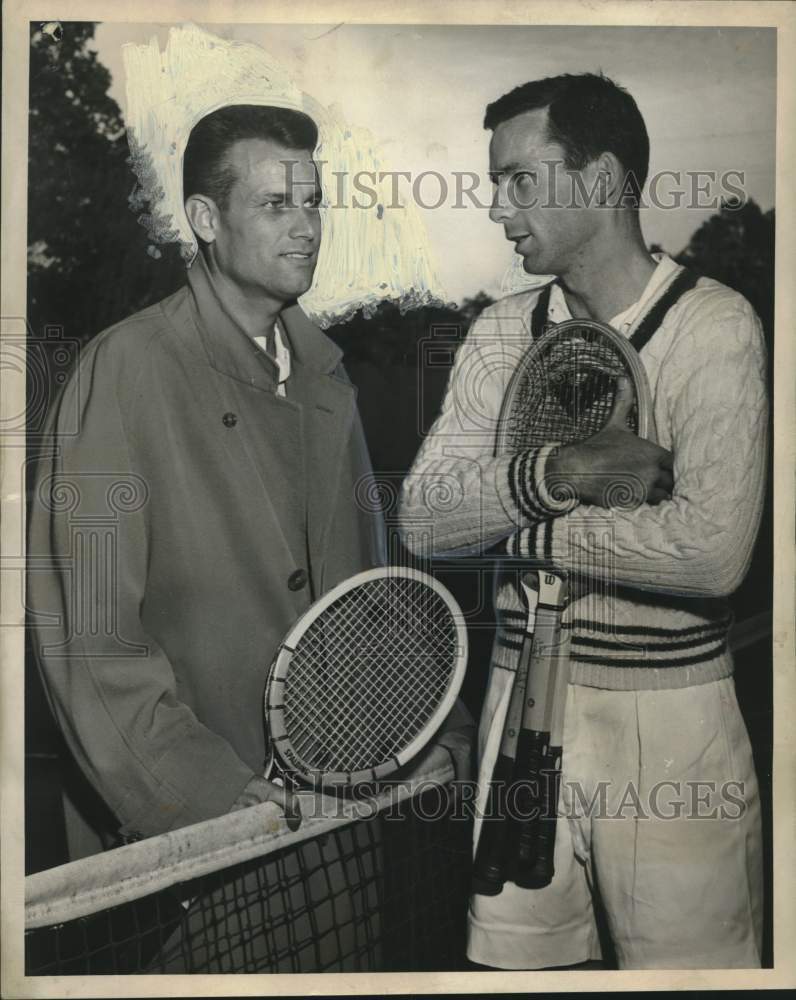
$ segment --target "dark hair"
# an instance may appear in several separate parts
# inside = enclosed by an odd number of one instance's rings
[[[198,122],[191,131],[183,158],[183,200],[195,194],[203,194],[212,198],[222,209],[227,206],[230,193],[236,179],[235,171],[227,161],[227,152],[234,143],[246,139],[261,139],[274,142],[289,149],[314,151],[318,138],[318,130],[313,120],[303,112],[270,106],[235,105],[225,107],[209,114]]]
[[[644,121],[634,100],[627,91],[601,74],[566,74],[530,82],[516,88],[488,105],[484,121],[484,128],[494,130],[502,123],[522,113],[546,108],[548,112],[547,134],[549,139],[561,145],[565,154],[565,166],[570,169],[581,169],[604,152],[612,152],[626,170],[625,190],[637,204],[648,173],[649,161],[649,140]]]

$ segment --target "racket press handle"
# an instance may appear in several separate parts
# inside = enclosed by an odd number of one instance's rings
[[[535,857],[539,818],[542,814],[541,785],[540,772],[543,766],[545,751],[549,742],[549,734],[540,731],[522,730],[519,735],[515,765],[512,804],[514,816],[507,856],[511,859],[509,867],[509,878],[518,885],[516,875],[521,866],[527,867]]]
[[[529,889],[540,889],[550,884],[554,875],[554,853],[556,838],[557,814],[561,775],[562,748],[549,746],[545,751],[538,770],[538,817],[535,822],[526,825],[521,834],[515,854],[515,864],[513,872],[513,880],[518,887]]]
[[[482,824],[476,854],[471,884],[472,892],[479,895],[494,896],[501,894],[506,877],[506,847],[510,833],[509,794],[515,761],[501,754],[497,758],[487,796],[486,811]]]

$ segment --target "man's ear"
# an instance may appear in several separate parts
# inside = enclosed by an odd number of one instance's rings
[[[211,243],[215,241],[220,217],[218,207],[212,198],[202,195],[190,195],[185,202],[185,211],[194,233],[205,243]]]
[[[616,156],[610,152],[604,152],[596,159],[596,177],[597,181],[596,192],[598,205],[616,207],[621,203],[624,190],[624,184],[626,171]]]

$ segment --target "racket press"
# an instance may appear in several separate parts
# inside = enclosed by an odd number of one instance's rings
[[[569,671],[568,656],[568,633],[562,632],[561,619],[568,600],[568,577],[560,571],[542,569],[523,573],[519,584],[527,606],[522,648],[513,683],[498,754],[487,794],[486,812],[476,853],[472,886],[475,893],[498,896],[507,880],[527,889],[543,888],[551,882],[554,872],[554,853],[563,746],[563,729]]]

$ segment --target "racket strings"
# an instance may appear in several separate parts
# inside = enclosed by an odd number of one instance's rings
[[[548,334],[540,350],[529,354],[512,383],[505,406],[501,429],[501,450],[509,452],[543,445],[555,441],[566,444],[590,437],[604,427],[612,413],[619,376],[632,377],[627,361],[617,347],[598,330],[587,328],[570,328],[557,336]],[[628,418],[628,428],[637,432],[637,416],[634,406]]]
[[[458,649],[458,633],[447,604],[433,589],[415,579],[380,578],[344,595],[315,620],[296,646],[286,678],[284,697],[284,718],[289,741],[309,769],[354,771],[388,759],[407,746],[430,720],[450,684]]]
[[[336,694],[328,698],[322,711],[309,709],[292,721],[301,723],[303,738],[295,740],[303,758],[313,758],[316,766],[343,770],[356,769],[358,765],[372,762],[372,754],[382,759],[389,756],[394,746],[400,746],[419,731],[426,720],[422,706],[412,713],[411,704],[398,711],[386,711],[383,704],[393,693],[389,687],[382,685],[363,697],[359,685],[362,677],[356,677],[346,693],[341,686]],[[360,674],[367,673],[371,676],[385,668],[379,658],[368,660],[360,659]],[[340,726],[344,726],[345,738],[341,743]],[[432,690],[427,692],[433,697],[439,693]],[[373,724],[378,727],[374,735]]]

